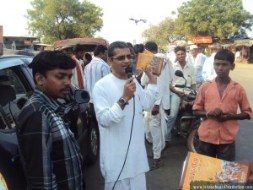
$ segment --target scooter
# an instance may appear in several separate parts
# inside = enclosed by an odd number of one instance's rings
[[[187,146],[188,150],[194,152],[198,152],[198,142],[199,142],[197,134],[197,130],[200,124],[201,118],[194,115],[193,116],[192,106],[197,94],[197,92],[191,88],[186,86],[186,81],[186,80],[182,71],[176,69],[175,74],[176,76],[184,78],[185,82],[185,84],[183,85],[177,85],[174,87],[181,88],[185,95],[181,97],[181,101],[175,125],[172,129],[172,134],[179,136],[181,136],[187,139]]]

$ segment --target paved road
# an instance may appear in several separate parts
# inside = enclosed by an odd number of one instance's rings
[[[147,190],[177,190],[178,188],[183,160],[185,159],[187,152],[185,141],[186,140],[181,137],[178,138],[174,137],[172,145],[164,151],[164,155],[163,162],[164,163],[163,167],[153,171],[147,173]],[[253,120],[249,121],[241,121],[240,123],[242,127],[238,135],[236,146],[237,157],[235,158],[238,160],[251,160],[253,163],[253,148],[252,150],[253,143],[253,137],[252,139],[253,131]],[[239,82],[245,88],[252,107],[253,105],[253,64],[238,64],[235,69],[231,74],[232,79]],[[103,190],[103,179],[100,174],[98,164],[94,165],[94,166],[87,168],[86,172],[87,190]],[[148,153],[151,153],[151,146],[147,143],[147,149]]]

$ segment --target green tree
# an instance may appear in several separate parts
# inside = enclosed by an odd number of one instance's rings
[[[216,37],[222,39],[236,35],[245,35],[245,30],[250,28],[253,23],[253,15],[243,9],[242,0],[192,0],[185,2],[182,6],[178,8],[178,17],[175,21],[175,25],[176,33],[183,35],[189,38],[196,35],[202,35]]]
[[[157,25],[151,25],[149,29],[145,30],[142,35],[147,41],[155,41],[159,46],[159,48],[166,49],[167,49],[168,44],[174,41],[180,37],[176,35],[174,31],[175,31],[174,26],[174,20],[168,17],[166,19],[161,22]]]
[[[33,34],[37,36],[43,38],[44,43],[52,43],[57,40],[78,37],[92,37],[96,31],[98,31],[102,28],[103,24],[102,17],[102,9],[89,2],[85,0],[81,3],[77,0],[33,0],[31,3],[32,9],[27,10],[28,28]]]

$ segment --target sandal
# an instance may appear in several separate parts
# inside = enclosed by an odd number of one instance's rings
[[[155,170],[161,167],[162,165],[161,159],[153,159],[153,163],[150,169],[151,171],[154,170]]]

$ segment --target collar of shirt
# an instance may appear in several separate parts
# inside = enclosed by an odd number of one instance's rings
[[[33,97],[33,98],[42,103],[43,104],[48,105],[51,109],[55,111],[62,105],[64,105],[60,103],[60,102],[48,96],[43,92],[37,88],[34,90]]]
[[[98,57],[93,57],[92,61],[101,61],[105,63],[106,63],[104,60]]]

